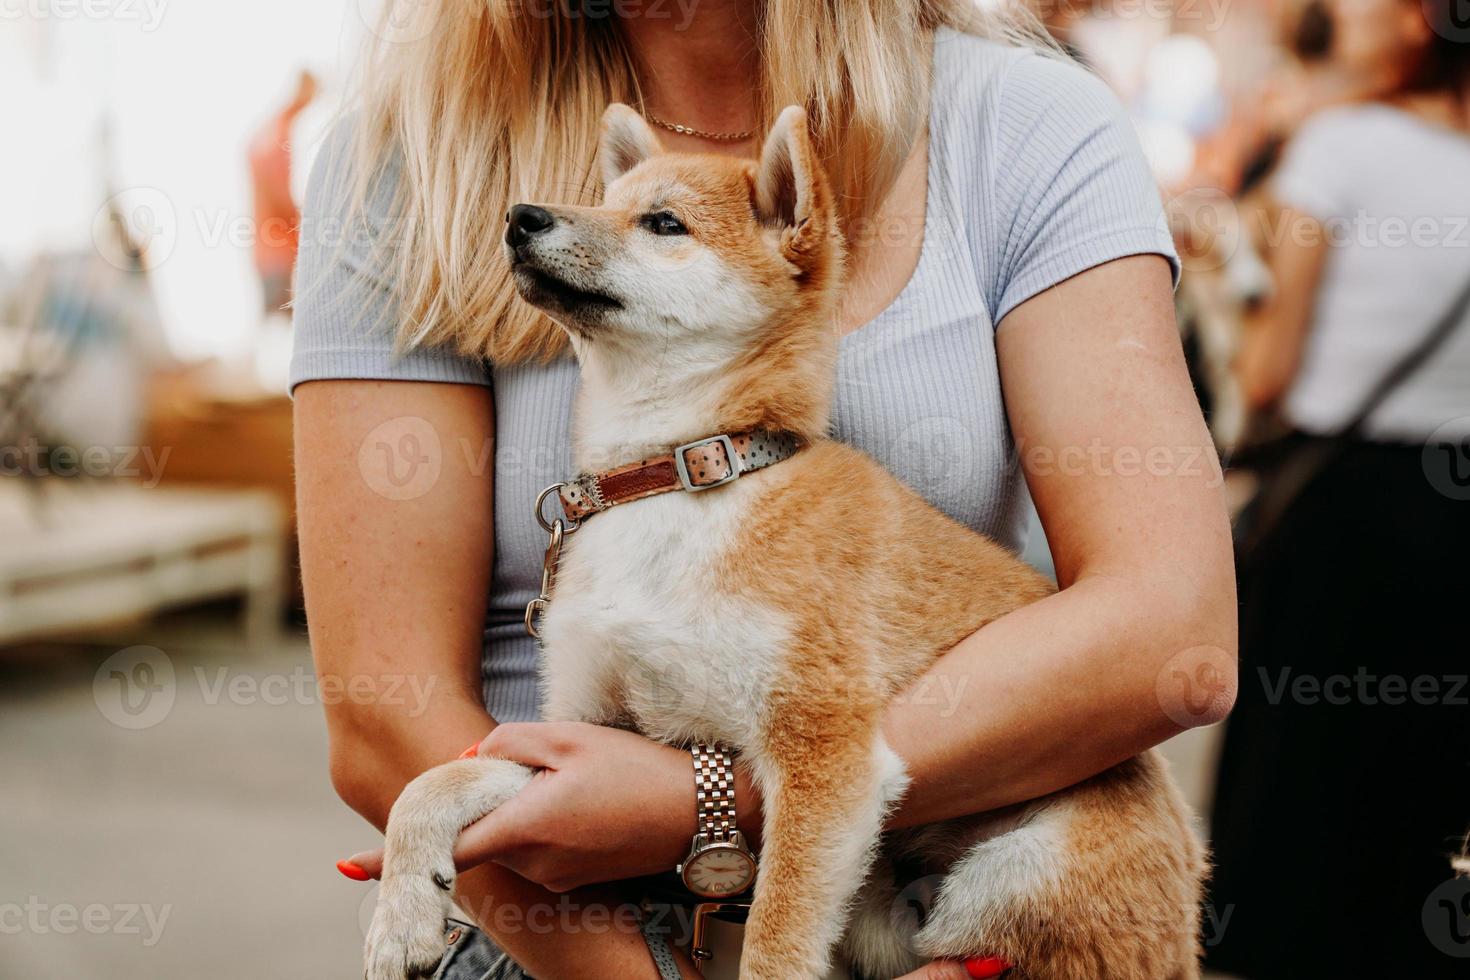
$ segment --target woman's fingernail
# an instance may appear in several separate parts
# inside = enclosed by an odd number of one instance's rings
[[[458,756],[458,759],[463,760],[473,758],[478,755],[480,744],[478,741]]]
[[[353,880],[363,882],[371,880],[371,877],[366,870],[348,860],[337,861],[336,867],[339,872],[346,877]]]
[[[999,977],[1011,968],[1011,964],[999,957],[974,957],[963,962],[970,977],[982,979]]]

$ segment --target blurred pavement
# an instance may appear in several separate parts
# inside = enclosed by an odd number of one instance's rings
[[[127,980],[309,978],[321,980],[360,978],[360,907],[369,889],[344,879],[333,869],[335,860],[373,842],[376,834],[337,800],[328,782],[324,725],[311,687],[297,683],[311,671],[306,640],[296,635],[267,657],[242,654],[227,616],[201,622],[196,617],[150,630],[147,642],[164,650],[175,669],[177,697],[164,718],[141,730],[125,730],[107,719],[93,685],[97,668],[120,647],[38,645],[0,659],[0,977],[33,980]]]

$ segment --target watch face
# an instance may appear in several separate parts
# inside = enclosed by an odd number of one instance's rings
[[[683,869],[683,880],[692,891],[705,897],[719,898],[737,894],[747,889],[755,877],[756,867],[750,856],[739,848],[723,846],[715,846],[702,851],[687,861]]]

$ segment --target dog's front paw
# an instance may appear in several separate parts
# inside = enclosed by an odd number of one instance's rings
[[[365,980],[412,980],[432,977],[446,951],[445,930],[446,894],[431,879],[407,876],[391,878],[382,885],[365,946]]]

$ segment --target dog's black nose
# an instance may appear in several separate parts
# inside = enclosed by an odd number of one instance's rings
[[[520,246],[529,240],[532,236],[549,230],[555,223],[555,217],[544,208],[528,204],[515,204],[507,214],[508,227],[504,240],[512,246]]]

